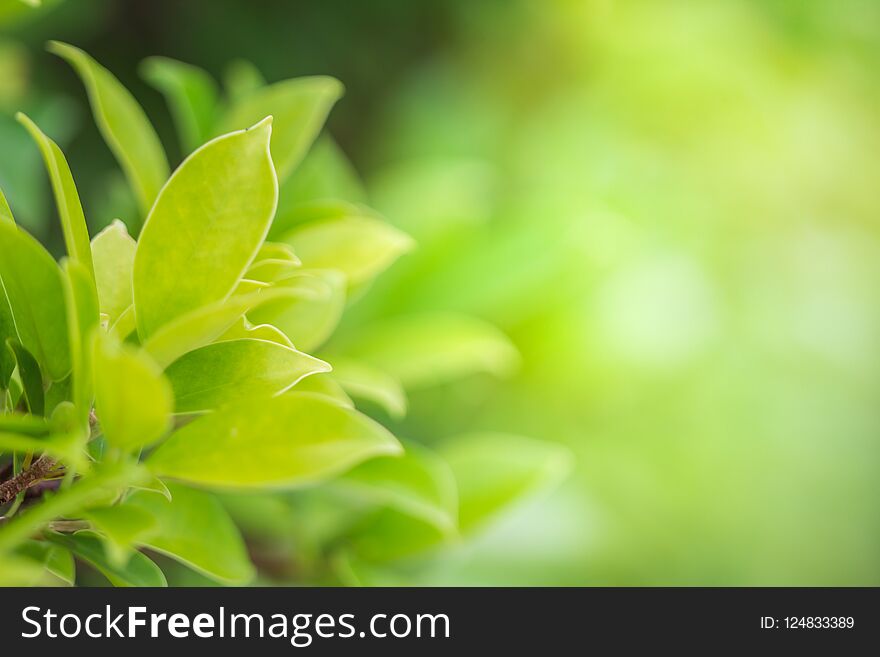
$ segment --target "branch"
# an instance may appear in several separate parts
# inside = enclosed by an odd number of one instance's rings
[[[25,490],[33,484],[43,479],[53,468],[56,464],[56,460],[44,455],[32,464],[30,468],[20,473],[14,477],[0,484],[0,504],[4,504],[11,501],[21,492]]]

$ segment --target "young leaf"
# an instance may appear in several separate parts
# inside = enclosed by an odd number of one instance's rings
[[[4,194],[1,188],[0,190],[0,220],[10,221],[14,223],[14,219],[12,211]]]
[[[30,413],[36,415],[43,415],[45,408],[45,400],[42,376],[38,363],[30,353],[20,344],[11,339],[6,345],[13,355],[18,367],[19,377],[22,383],[23,395]]]
[[[446,530],[420,516],[405,512],[390,505],[378,509],[365,517],[350,530],[346,540],[349,549],[360,559],[371,562],[386,562],[405,558],[430,551],[451,543],[458,538],[456,534]]]
[[[131,511],[141,510],[156,520],[156,530],[138,543],[171,557],[211,578],[230,584],[244,584],[253,578],[254,571],[239,531],[220,502],[210,494],[172,483],[168,485],[172,496],[171,502],[161,497],[144,492],[133,494],[121,508]]]
[[[306,393],[323,397],[332,402],[345,408],[355,410],[355,404],[335,378],[330,375],[325,373],[308,377],[300,381],[295,387],[294,392],[299,393]]]
[[[455,477],[447,464],[429,449],[413,443],[404,443],[404,455],[393,457],[382,457],[369,460],[357,466],[334,482],[333,486],[352,490],[361,500],[365,497],[382,506],[390,506],[433,524],[444,533],[454,533],[457,527],[458,505]]]
[[[458,486],[460,504],[459,523],[462,532],[467,532],[486,522],[527,496],[556,486],[567,476],[572,466],[572,454],[559,444],[506,434],[475,434],[461,437],[442,446],[440,453],[452,469]]]
[[[96,283],[101,313],[107,316],[109,325],[113,325],[132,304],[132,275],[136,244],[135,240],[130,236],[124,223],[115,219],[111,224],[95,236],[91,243],[91,247],[94,263]]]
[[[266,80],[256,66],[247,60],[238,59],[231,62],[225,70],[223,80],[227,95],[233,103],[238,103],[250,96],[266,85]]]
[[[310,222],[294,229],[281,239],[291,245],[307,267],[322,269],[336,269],[347,275],[349,287],[357,286],[370,280],[390,266],[399,256],[412,248],[413,242],[411,238],[384,221],[360,211],[356,214]]]
[[[121,567],[125,565],[130,557],[135,544],[140,542],[156,528],[157,524],[155,517],[147,511],[136,507],[131,507],[127,505],[100,507],[86,511],[82,516],[99,532],[103,535],[107,557],[111,564],[117,567]]]
[[[214,343],[187,353],[168,367],[165,372],[174,393],[176,413],[187,413],[212,410],[246,396],[268,397],[287,390],[307,375],[330,371],[330,366],[321,360],[274,342],[251,339],[240,339]]]
[[[93,399],[92,355],[90,345],[90,337],[99,324],[98,300],[93,279],[83,265],[77,261],[65,260],[62,264],[63,278],[68,315],[72,368],[72,398],[77,410],[80,426],[84,432],[88,432],[88,419]]]
[[[139,335],[143,339],[152,336],[159,328],[182,315],[226,298],[234,289],[256,254],[267,233],[277,203],[277,181],[268,148],[272,121],[270,116],[249,129],[228,134],[207,143],[187,158],[173,174],[161,191],[147,219],[139,240],[134,262],[133,291]]]
[[[274,116],[276,123],[271,146],[272,156],[277,168],[279,180],[284,181],[303,157],[320,131],[333,105],[342,95],[343,87],[338,80],[324,75],[291,79],[259,89],[235,103],[219,123],[219,130],[223,132],[242,129],[268,115]]]
[[[356,170],[331,135],[325,134],[318,138],[297,169],[297,176],[290,176],[282,186],[280,193],[279,214],[293,208],[297,205],[318,200],[340,199],[353,203],[366,203],[366,192]]]
[[[269,324],[253,325],[248,322],[246,318],[242,317],[220,337],[217,341],[223,341],[243,339],[252,339],[263,340],[276,343],[288,347],[293,348],[293,344],[285,334],[277,328]]]
[[[240,319],[246,313],[274,300],[287,299],[296,296],[297,291],[280,288],[272,288],[246,294],[235,295],[224,301],[219,301],[186,314],[165,326],[144,342],[143,346],[162,367],[166,367],[182,355],[217,339]]]
[[[169,175],[169,168],[166,156],[158,137],[142,108],[126,89],[112,74],[79,48],[53,40],[48,47],[49,51],[67,60],[76,71],[86,87],[96,123],[104,138],[126,175],[138,201],[142,213],[146,214]]]
[[[68,585],[73,585],[75,581],[75,565],[72,553],[65,548],[43,541],[31,540],[24,543],[17,549],[16,553],[30,558],[42,564],[47,571]]]
[[[357,340],[339,347],[341,353],[371,364],[399,380],[406,390],[449,382],[474,373],[483,372],[499,375],[507,374],[518,362],[517,350],[506,336],[494,326],[474,318],[450,315],[428,315],[408,317],[377,325],[358,333]]]
[[[401,452],[400,444],[383,427],[355,411],[346,409],[323,397],[299,393],[289,393],[268,399],[251,398],[204,416],[179,429],[151,455],[147,462],[156,474],[175,478],[195,484],[228,488],[284,488],[315,483],[343,471],[368,458]]]
[[[165,57],[149,57],[142,62],[141,73],[144,79],[164,95],[169,106],[184,152],[191,152],[203,144],[210,138],[219,102],[217,84],[207,72],[197,67]]]
[[[0,222],[0,274],[21,344],[33,355],[53,380],[63,379],[71,370],[66,311],[60,271],[52,256],[32,237],[10,222]]]
[[[125,451],[133,450],[147,445],[160,438],[169,427],[173,401],[170,386],[157,365],[148,355],[127,345],[115,342],[109,335],[98,335],[94,345],[94,356],[96,412],[108,443]]]
[[[31,119],[22,113],[17,113],[16,118],[29,132],[41,151],[54,193],[60,219],[67,252],[72,259],[82,264],[86,269],[90,277],[95,277],[87,225],[77,190],[69,166],[63,153],[56,143],[45,135]]]
[[[328,339],[340,321],[345,305],[345,276],[339,272],[332,270],[303,270],[295,275],[277,283],[278,289],[291,291],[291,296],[268,302],[248,313],[248,319],[256,324],[271,324],[284,332],[297,348],[311,353]]]
[[[123,565],[116,564],[108,558],[99,535],[90,531],[80,531],[70,535],[65,535],[55,532],[47,532],[46,539],[69,550],[81,559],[89,563],[104,575],[115,587],[167,587],[167,580],[159,567],[142,553],[136,553]]]
[[[393,418],[400,418],[406,414],[407,404],[406,394],[398,380],[371,366],[355,361],[335,358],[332,364],[335,378],[346,392],[356,398],[365,399],[373,402],[384,408]]]

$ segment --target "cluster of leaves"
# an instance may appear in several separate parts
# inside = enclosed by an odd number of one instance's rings
[[[67,253],[60,263],[14,221],[10,206],[0,192],[0,521],[0,584],[75,582],[75,558],[90,565],[115,585],[163,585],[166,573],[143,550],[164,555],[218,582],[243,584],[253,580],[255,551],[245,547],[269,533],[274,544],[296,552],[296,573],[286,564],[283,580],[365,582],[364,567],[441,547],[490,518],[524,494],[557,479],[566,468],[566,454],[530,439],[492,435],[463,437],[435,450],[396,438],[376,420],[356,409],[352,398],[366,400],[393,417],[406,412],[405,388],[449,379],[472,370],[504,370],[516,353],[500,333],[474,320],[446,317],[407,323],[330,349],[326,345],[347,304],[412,245],[411,239],[361,204],[339,199],[358,187],[349,165],[328,135],[313,145],[342,89],[338,81],[320,75],[267,85],[251,67],[241,64],[230,73],[224,96],[204,70],[158,57],[144,63],[144,76],[167,97],[187,157],[172,173],[161,141],[138,103],[113,75],[76,47],[52,42],[49,49],[70,63],[85,84],[98,128],[120,164],[140,211],[90,237],[73,177],[61,149],[25,115],[17,116],[42,153],[56,200]]]

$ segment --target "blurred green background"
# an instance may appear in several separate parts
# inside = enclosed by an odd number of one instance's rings
[[[23,223],[49,244],[59,244],[49,192],[36,150],[10,115],[24,108],[66,149],[94,231],[127,202],[116,166],[90,119],[78,82],[63,63],[42,51],[45,39],[61,39],[85,48],[132,89],[173,149],[171,120],[160,96],[138,79],[137,64],[155,53],[197,64],[220,77],[234,59],[251,59],[270,81],[304,74],[331,73],[346,83],[347,94],[331,115],[330,129],[364,177],[372,204],[420,243],[353,306],[342,332],[418,311],[461,311],[486,319],[509,334],[522,354],[520,368],[502,382],[482,376],[417,392],[398,431],[430,439],[478,429],[501,430],[566,443],[576,454],[575,472],[561,489],[529,504],[407,581],[414,584],[679,585],[880,585],[880,303],[880,4],[875,0],[442,0],[307,1],[159,0],[148,2],[69,0],[26,11],[18,0],[1,0],[0,10],[0,180]]]

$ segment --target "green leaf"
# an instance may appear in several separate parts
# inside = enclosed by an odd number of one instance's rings
[[[143,540],[141,544],[175,559],[207,576],[225,583],[244,584],[253,578],[254,571],[239,531],[220,502],[213,495],[176,484],[168,484],[173,498],[170,502],[159,496],[142,493],[136,493],[127,500],[123,508],[130,510],[140,510],[152,516],[157,522],[157,529]]]
[[[483,372],[506,376],[517,364],[519,359],[517,350],[506,336],[494,326],[475,318],[451,315],[423,315],[389,321],[359,332],[356,340],[339,347],[339,352],[373,365],[401,382],[405,389],[414,389],[449,382],[473,374]]]
[[[49,435],[51,429],[49,422],[44,418],[36,416],[23,414],[0,414],[0,432],[15,433],[36,437]]]
[[[219,132],[242,129],[269,115],[273,115],[276,123],[271,145],[272,156],[277,168],[279,180],[284,181],[301,160],[319,133],[333,105],[342,95],[344,89],[338,80],[324,76],[298,78],[277,83],[255,91],[235,103],[220,121]]]
[[[241,339],[214,343],[188,353],[170,365],[165,372],[174,393],[176,413],[188,413],[212,410],[246,396],[269,397],[289,389],[301,379],[311,374],[330,371],[330,366],[321,360],[274,342],[251,339]]]
[[[0,190],[0,220],[5,220],[14,223],[14,219],[12,211],[4,194],[1,188]]]
[[[124,223],[115,219],[111,224],[95,236],[91,244],[97,289],[101,313],[107,316],[109,325],[113,325],[132,304],[132,276],[136,245],[135,240],[130,236]]]
[[[217,84],[207,72],[197,67],[165,57],[149,57],[141,63],[141,73],[144,79],[164,95],[169,106],[184,152],[191,152],[203,144],[210,138],[219,102]]]
[[[462,532],[467,532],[485,523],[526,497],[558,485],[570,472],[573,461],[571,452],[559,444],[506,434],[475,434],[461,437],[441,447],[440,454],[448,463],[455,475],[460,499],[459,524]]]
[[[288,211],[297,205],[318,200],[340,199],[353,203],[366,203],[366,193],[362,183],[354,167],[332,137],[324,133],[316,142],[297,169],[296,176],[290,176],[281,187],[279,206],[279,213]]]
[[[354,409],[355,407],[354,403],[336,379],[330,374],[319,374],[302,379],[295,387],[294,392],[301,393],[306,393],[321,396],[345,408]]]
[[[9,222],[0,222],[0,278],[4,286],[21,344],[33,355],[53,380],[60,380],[67,376],[71,369],[66,310],[60,271],[52,256],[32,237]]]
[[[170,386],[157,364],[144,352],[117,342],[107,335],[99,335],[94,344],[94,353],[96,412],[108,443],[125,451],[141,448],[159,439],[169,429],[173,400]]]
[[[55,433],[45,436],[32,436],[10,432],[0,431],[0,450],[9,451],[46,453],[58,460],[62,460],[67,463],[84,464],[84,457],[82,453],[82,442],[79,435],[67,433]]]
[[[23,395],[30,413],[37,415],[43,415],[45,410],[45,399],[42,376],[38,363],[30,353],[16,341],[10,340],[7,344],[8,349],[12,352],[18,367],[19,377],[22,383]]]
[[[97,329],[99,322],[98,300],[93,279],[81,263],[71,260],[65,260],[62,264],[62,269],[68,315],[68,324],[71,349],[72,371],[72,399],[78,411],[80,426],[84,432],[88,432],[88,419],[94,395],[92,366],[91,339],[92,332]]]
[[[30,540],[19,546],[17,553],[28,557],[42,564],[46,570],[66,584],[72,586],[75,582],[75,565],[73,556],[70,551],[65,548],[44,541]]]
[[[153,532],[157,526],[156,518],[146,510],[136,507],[132,507],[127,504],[95,508],[84,513],[83,517],[91,523],[94,528],[103,535],[104,543],[108,560],[113,566],[120,567],[125,565],[131,556],[133,548],[136,543],[142,543],[142,539]]]
[[[5,346],[9,340],[17,341],[18,337],[11,309],[2,284],[2,280],[0,280],[0,395],[8,386],[16,364],[14,356]]]
[[[293,344],[285,334],[276,327],[269,324],[253,325],[242,317],[220,337],[217,341],[222,341],[242,339],[251,339],[264,340],[277,343],[288,347],[293,348]]]
[[[285,235],[282,239],[293,247],[305,266],[320,269],[335,269],[341,271],[347,276],[350,288],[369,281],[386,269],[402,254],[411,249],[414,243],[411,238],[384,221],[361,211],[357,214],[314,221],[300,226]]]
[[[87,90],[96,123],[101,133],[126,175],[138,201],[141,211],[146,214],[169,175],[169,166],[159,138],[140,105],[117,79],[81,49],[53,40],[48,47],[49,51],[67,60],[80,76]]]
[[[266,81],[262,74],[256,66],[247,60],[238,59],[231,62],[225,70],[223,80],[227,95],[232,102],[240,102],[253,94],[266,85]]]
[[[334,377],[348,394],[356,398],[367,400],[376,403],[387,411],[389,415],[395,418],[403,417],[406,413],[407,401],[405,392],[399,381],[377,369],[359,362],[350,360],[335,358],[332,363]]]
[[[67,252],[72,259],[82,264],[86,269],[91,279],[95,276],[87,226],[82,207],[73,177],[64,154],[55,142],[46,136],[32,120],[22,113],[17,113],[16,118],[29,132],[41,151],[54,193],[60,219]]]
[[[277,181],[268,148],[272,123],[271,116],[249,129],[227,134],[206,144],[189,156],[174,173],[160,193],[142,231],[134,259],[133,291],[139,335],[143,338],[151,337],[160,327],[185,314],[224,299],[232,292],[255,256],[267,233],[277,203]]]
[[[433,452],[417,444],[406,442],[402,456],[374,458],[357,466],[333,483],[334,487],[351,490],[361,501],[365,498],[380,506],[390,506],[434,525],[445,534],[454,534],[457,526],[458,502],[455,477],[447,464]]]
[[[362,461],[376,456],[399,453],[401,449],[395,438],[380,425],[360,414],[323,397],[299,393],[290,393],[267,399],[249,398],[240,403],[204,416],[177,430],[146,461],[156,474],[175,478],[195,484],[228,488],[283,488],[315,483],[344,471]]]
[[[224,301],[219,301],[186,314],[165,326],[144,342],[143,346],[162,367],[166,367],[182,355],[217,339],[238,321],[246,313],[274,300],[288,299],[297,295],[298,291],[280,288],[271,288],[245,294],[235,295]]]
[[[81,531],[69,536],[54,532],[48,532],[46,536],[48,540],[69,550],[78,557],[89,563],[104,575],[115,587],[167,587],[167,582],[160,568],[142,553],[136,553],[123,565],[113,563],[107,556],[100,537],[96,533],[89,531]]]
[[[292,292],[291,296],[268,302],[248,313],[248,319],[256,324],[271,324],[284,332],[297,348],[310,352],[314,351],[328,339],[338,325],[345,307],[345,276],[339,272],[332,270],[302,270],[302,271],[278,283],[278,289],[286,289]]]
[[[80,478],[71,486],[18,514],[8,523],[0,527],[0,555],[13,548],[34,534],[57,517],[70,517],[98,501],[105,499],[108,492],[115,492],[121,488],[136,484],[145,480],[147,474],[139,465],[120,461],[119,463],[103,463],[95,467],[87,477]]]

